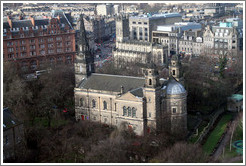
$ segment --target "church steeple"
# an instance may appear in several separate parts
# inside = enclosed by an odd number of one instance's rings
[[[85,78],[87,78],[93,71],[94,73],[94,60],[93,56],[90,51],[85,29],[84,24],[83,16],[81,13],[80,18],[78,23],[80,28],[79,37],[77,45],[77,54],[74,65],[75,65],[75,78],[76,88],[80,82]]]
[[[145,73],[145,87],[151,88],[155,88],[160,86],[159,79],[159,75],[157,69],[156,71],[156,67],[155,64],[151,62],[150,65],[149,63]]]
[[[181,65],[179,59],[179,57],[178,56],[174,54],[175,55],[172,55],[171,61],[169,65],[169,77],[173,77],[174,78],[178,81],[180,81],[181,75],[181,70],[180,72]]]

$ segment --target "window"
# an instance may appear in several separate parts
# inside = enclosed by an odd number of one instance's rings
[[[136,22],[131,22],[134,24],[136,24]]]
[[[72,50],[70,49],[72,48],[68,47],[66,48],[66,52],[68,52]]]
[[[147,22],[144,22],[145,25],[147,25]]]
[[[35,41],[36,40],[32,39],[28,42],[33,43],[35,43]]]
[[[48,42],[52,42],[53,40],[53,38],[48,38]]]
[[[8,41],[7,46],[12,46],[13,44],[13,42],[9,42]]]
[[[149,117],[151,117],[151,113],[149,113]]]
[[[103,109],[106,110],[107,110],[107,102],[105,100],[103,103]]]
[[[127,110],[125,106],[123,108],[123,116],[126,116],[127,114]]]
[[[53,44],[48,44],[48,48],[52,48],[53,46]]]
[[[39,38],[39,42],[42,43],[44,41],[43,38]]]
[[[172,71],[172,72],[175,77],[175,70]]]
[[[66,42],[66,45],[71,45],[71,44],[70,40],[69,42]]]
[[[25,44],[25,40],[23,40],[22,39],[21,44]]]
[[[58,48],[57,51],[59,53],[63,52],[63,49],[62,48]]]
[[[44,44],[40,44],[39,47],[40,48],[42,49],[46,47],[45,46]]]
[[[57,46],[60,47],[62,47],[62,42],[57,42]]]
[[[35,49],[35,45],[30,45],[30,49]]]
[[[131,114],[131,109],[132,108],[128,107],[128,115],[130,118]]]
[[[58,41],[62,40],[62,37],[56,37],[57,42]]]
[[[14,48],[10,47],[12,48],[8,48],[8,52],[13,52],[14,50]]]
[[[81,108],[83,105],[83,98],[80,98],[80,103],[79,104]]]
[[[142,24],[142,22],[138,22],[138,24]]]
[[[149,85],[152,85],[152,81],[153,80],[149,79]]]
[[[36,54],[36,52],[35,51],[31,51],[30,54],[30,56],[35,56]]]
[[[173,108],[172,111],[174,113],[176,113],[176,108]]]
[[[92,108],[95,108],[96,106],[96,102],[93,98],[92,103]]]
[[[48,54],[50,54],[54,53],[54,50],[53,49],[49,49],[48,52]]]
[[[136,117],[136,108],[134,106],[132,109],[132,117]]]

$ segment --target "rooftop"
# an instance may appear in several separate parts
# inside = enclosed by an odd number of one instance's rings
[[[153,19],[166,18],[177,17],[181,17],[183,16],[178,13],[159,13],[161,14],[148,15],[144,14],[136,16],[132,16],[129,18],[138,19]]]
[[[121,90],[121,86],[123,86],[125,92],[133,90],[144,86],[145,80],[145,78],[141,77],[137,77],[125,76],[117,75],[101,74],[93,73],[91,76],[86,79],[85,78],[79,86],[79,88],[85,89],[89,89],[105,91],[120,92]],[[132,91],[133,94],[140,95],[141,97],[141,92],[137,91]]]

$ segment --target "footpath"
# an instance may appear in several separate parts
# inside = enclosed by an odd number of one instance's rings
[[[235,130],[239,120],[239,118],[235,118],[229,126],[229,127],[226,133],[219,146],[215,152],[212,157],[213,159],[213,160],[217,161],[217,160],[221,159],[221,156],[223,152],[223,150],[226,146],[228,142],[229,143],[233,129],[234,127],[234,131]],[[228,159],[224,159],[221,161],[226,162],[231,162],[235,160],[236,159],[238,159],[239,162],[241,158],[242,160],[242,156],[236,156],[238,157]]]

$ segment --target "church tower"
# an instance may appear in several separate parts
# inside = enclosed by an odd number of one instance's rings
[[[176,55],[172,55],[171,61],[169,65],[169,77],[173,77],[174,78],[178,81],[182,81],[183,80],[181,70],[181,64],[178,56]]]
[[[157,118],[159,117],[160,109],[160,99],[161,89],[161,85],[159,81],[159,75],[155,65],[153,64],[155,63],[150,63],[152,64],[149,64],[145,72],[145,85],[143,89],[143,93],[145,98],[146,104],[146,108],[145,112],[147,123],[147,131],[149,131],[153,129],[156,130],[157,128]]]
[[[117,15],[116,22],[116,40],[117,42],[121,42],[128,39],[129,37],[129,16],[128,16],[121,14],[118,17]]]
[[[83,15],[81,13],[80,18],[78,24],[79,24],[80,30],[79,35],[79,39],[77,45],[77,55],[74,63],[75,67],[75,80],[76,88],[82,80],[82,79],[87,78],[90,74],[94,72],[94,59],[90,52],[89,45],[87,40],[86,33],[84,25]]]

